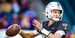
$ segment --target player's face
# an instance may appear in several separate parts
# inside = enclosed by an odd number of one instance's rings
[[[60,14],[61,14],[60,10],[52,10],[53,17],[58,18],[60,18]]]

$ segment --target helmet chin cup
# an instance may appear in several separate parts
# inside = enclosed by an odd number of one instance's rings
[[[59,18],[51,18],[55,21],[59,21]]]
[[[62,19],[52,17],[48,17],[48,18],[53,20],[54,21],[58,21]]]

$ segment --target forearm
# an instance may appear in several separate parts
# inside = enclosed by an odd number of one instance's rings
[[[22,30],[21,29],[20,35],[24,38],[33,38],[39,34],[34,34],[34,32],[27,33]]]
[[[21,29],[20,35],[24,38],[27,36],[33,36],[33,33],[26,33],[22,30]]]
[[[49,38],[61,38],[62,36],[63,34],[64,36],[64,32],[62,31],[57,31],[53,34],[49,31],[47,31],[47,30],[43,28],[40,32]]]
[[[62,36],[60,34],[56,33],[55,34],[51,34],[47,37],[50,38],[61,38]]]

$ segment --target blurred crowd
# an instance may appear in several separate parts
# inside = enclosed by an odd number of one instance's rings
[[[9,26],[13,24],[18,24],[19,25],[24,29],[34,29],[32,25],[32,23],[33,19],[37,19],[37,14],[35,10],[34,12],[34,9],[31,5],[30,7],[30,3],[26,0],[1,0],[0,3],[1,1],[0,6],[0,29],[3,29],[8,27]]]
[[[75,38],[75,25],[73,25],[70,31],[67,32],[66,37],[67,38]]]

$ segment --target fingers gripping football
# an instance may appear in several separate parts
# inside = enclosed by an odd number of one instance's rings
[[[6,31],[6,35],[11,37],[16,35],[21,32],[20,31],[21,27],[18,25],[16,24],[12,24],[14,25],[9,26]]]

